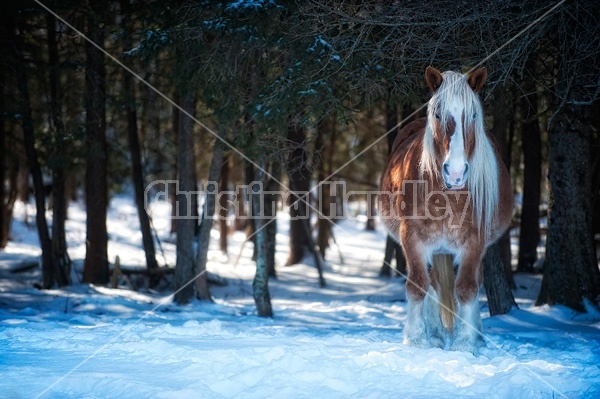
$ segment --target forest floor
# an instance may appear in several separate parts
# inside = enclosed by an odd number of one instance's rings
[[[213,231],[208,270],[227,284],[211,287],[214,303],[197,302],[182,307],[174,304],[168,288],[149,290],[134,275],[114,289],[78,283],[85,251],[85,212],[80,204],[70,206],[67,233],[76,284],[65,289],[39,290],[33,286],[41,280],[39,267],[29,268],[38,261],[40,252],[34,222],[34,207],[19,204],[13,225],[12,241],[0,255],[0,398],[433,398],[600,398],[600,314],[592,309],[582,315],[564,307],[533,306],[540,284],[541,276],[517,275],[515,295],[520,308],[505,315],[489,317],[485,292],[481,290],[481,307],[486,345],[478,355],[434,349],[415,349],[402,344],[402,329],[406,313],[404,279],[378,277],[385,241],[384,231],[366,232],[362,218],[345,220],[334,228],[343,263],[335,245],[329,249],[325,276],[327,287],[319,288],[317,273],[311,262],[285,268],[289,224],[286,213],[280,214],[277,250],[278,278],[270,283],[275,318],[257,318],[252,297],[253,264],[251,243],[243,247],[244,235],[236,232],[231,236],[228,256],[217,250],[218,231]],[[145,264],[135,207],[130,200],[122,196],[113,199],[109,212],[109,257],[112,263],[118,254],[123,269],[141,267]],[[168,208],[155,203],[151,212],[163,249],[156,252],[160,264],[175,265],[175,249],[169,238]]]

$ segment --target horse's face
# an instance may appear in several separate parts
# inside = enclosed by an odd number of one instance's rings
[[[426,74],[426,80],[434,94],[428,110],[429,123],[432,133],[434,146],[437,162],[440,168],[440,173],[447,187],[452,190],[456,190],[464,188],[467,182],[469,174],[469,163],[475,147],[475,124],[480,116],[477,111],[478,107],[471,102],[472,95],[465,95],[464,90],[471,90],[473,94],[480,89],[485,80],[486,72],[484,68],[477,71],[467,79],[459,77],[444,83],[444,76],[434,68],[428,67]],[[461,84],[467,87],[460,87]]]
[[[441,168],[440,172],[447,187],[455,190],[464,188],[468,178],[469,162],[474,149],[474,129],[473,122],[466,118],[464,106],[458,102],[453,101],[443,110],[439,108],[432,110],[434,111],[432,127],[434,142],[434,146],[439,164]]]

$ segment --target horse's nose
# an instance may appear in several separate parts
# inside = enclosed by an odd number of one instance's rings
[[[444,178],[446,182],[453,186],[455,185],[459,185],[463,184],[466,180],[467,175],[468,171],[468,164],[466,163],[463,164],[462,167],[454,168],[451,167],[449,162],[445,162],[443,165],[443,172]]]

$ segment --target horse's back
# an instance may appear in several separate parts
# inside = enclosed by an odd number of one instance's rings
[[[385,191],[391,189],[398,189],[401,178],[411,177],[416,179],[416,176],[406,176],[409,175],[414,175],[414,171],[409,171],[405,169],[411,165],[418,165],[419,161],[413,158],[418,157],[420,152],[420,144],[422,141],[426,123],[426,118],[421,118],[408,124],[399,131],[395,140],[388,158],[386,167],[383,174],[380,189]],[[419,168],[410,168],[417,170]]]
[[[391,154],[394,154],[398,148],[400,146],[409,139],[414,139],[418,133],[423,132],[425,128],[426,124],[426,118],[421,118],[411,122],[402,128],[398,133],[396,137],[392,146]]]

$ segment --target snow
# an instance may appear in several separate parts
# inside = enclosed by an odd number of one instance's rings
[[[251,244],[244,245],[239,264],[235,264],[245,237],[240,233],[232,234],[228,256],[219,253],[216,238],[212,241],[207,270],[226,279],[227,286],[211,286],[214,303],[195,302],[183,307],[173,303],[170,291],[132,290],[123,285],[115,289],[77,283],[68,288],[40,291],[32,285],[41,278],[39,268],[23,268],[39,258],[40,252],[33,224],[34,207],[19,204],[13,227],[13,240],[0,255],[0,398],[428,398],[600,398],[600,314],[592,308],[580,315],[564,307],[532,306],[540,285],[540,277],[518,275],[516,295],[521,308],[502,316],[490,317],[483,297],[482,312],[486,345],[477,357],[468,353],[410,348],[402,344],[402,328],[406,313],[403,280],[377,277],[385,243],[383,231],[365,232],[362,217],[339,222],[334,231],[346,263],[340,264],[337,246],[330,247],[325,275],[328,286],[319,289],[317,273],[311,262],[289,267],[278,266],[278,279],[270,282],[275,318],[257,318],[251,294],[254,265],[250,259]],[[116,197],[109,211],[110,260],[118,254],[125,267],[141,267],[144,261],[135,208],[127,197]],[[85,251],[85,212],[78,203],[70,206],[67,233],[71,255],[80,270]],[[164,259],[158,250],[158,263],[174,266],[174,246],[169,241],[168,207],[162,203],[152,203],[151,211],[165,255]],[[286,258],[289,216],[282,212],[278,221],[277,264],[282,265]]]

